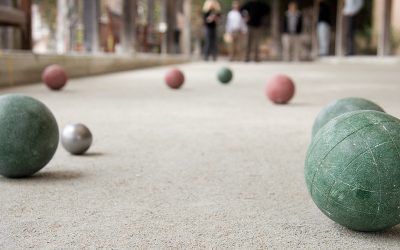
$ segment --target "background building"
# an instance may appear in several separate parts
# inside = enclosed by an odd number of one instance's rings
[[[37,53],[116,53],[123,54],[127,51],[131,51],[147,53],[173,53],[182,52],[186,54],[199,54],[201,49],[202,33],[202,26],[201,7],[205,0],[92,0],[88,1],[76,0],[51,0],[47,1],[35,0],[0,0],[0,48],[5,49],[17,49],[32,50]],[[356,38],[358,55],[398,55],[400,48],[400,12],[396,12],[400,7],[400,0],[366,0],[365,5],[359,17]],[[289,0],[260,0],[271,6],[271,12],[264,22],[264,37],[261,48],[264,59],[280,59],[281,49],[280,39],[282,27],[282,18]],[[318,11],[318,0],[304,0],[298,2],[303,13],[304,31],[302,37],[302,44],[304,59],[314,59],[316,54],[315,22]],[[342,21],[340,13],[344,0],[331,1],[333,8],[333,19],[335,23],[332,33],[331,55],[343,55],[341,47],[338,43],[343,37]],[[233,0],[221,0],[222,14],[219,30],[221,52],[226,54],[226,48],[222,38],[224,31],[224,23],[226,15],[230,8]],[[180,36],[178,45],[176,38],[177,30]]]

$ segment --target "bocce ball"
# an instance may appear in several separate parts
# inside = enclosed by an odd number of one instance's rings
[[[351,98],[343,98],[335,101],[329,104],[324,108],[322,110],[318,115],[314,123],[312,130],[312,137],[314,137],[320,128],[321,128],[332,119],[341,115],[348,112],[354,111],[367,110],[371,110],[385,112],[382,108],[376,104],[368,100],[361,98],[349,97]]]
[[[337,223],[356,231],[378,231],[390,228],[400,223],[400,155],[399,151],[400,143],[400,120],[385,113],[376,111],[354,111],[342,115],[333,119],[320,129],[309,148],[305,163],[305,178],[309,193],[317,206],[324,214]]]
[[[63,88],[66,84],[68,80],[68,77],[64,69],[60,66],[56,64],[54,64],[47,67],[46,67],[42,74],[42,80],[50,89],[55,90],[59,90]]]
[[[276,75],[268,82],[266,90],[266,93],[269,99],[273,102],[277,104],[285,104],[289,102],[293,97],[295,92],[295,86],[292,80],[288,77],[284,75]]]
[[[62,132],[61,138],[61,142],[64,148],[69,152],[74,155],[80,155],[85,153],[90,147],[92,143],[93,138],[91,133],[90,131],[85,125],[81,124],[70,124],[65,127]]]
[[[226,84],[230,82],[232,80],[233,76],[233,72],[228,68],[224,67],[218,71],[217,77],[220,82],[224,84]]]
[[[167,73],[165,77],[165,81],[168,86],[173,89],[179,89],[183,84],[185,80],[184,74],[178,69],[172,69]]]
[[[32,175],[40,170],[47,165],[54,155],[58,146],[59,138],[59,132],[56,120],[52,113],[44,104],[37,100],[27,96],[12,94],[0,96],[0,174],[6,177],[15,178],[27,177]]]

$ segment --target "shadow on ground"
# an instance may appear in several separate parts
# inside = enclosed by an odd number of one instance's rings
[[[357,238],[361,240],[373,239],[375,241],[379,241],[386,242],[391,241],[395,242],[399,242],[400,238],[400,225],[395,226],[389,229],[379,232],[359,232],[348,229],[339,225],[335,225],[336,228],[346,234],[350,235],[355,238]]]
[[[84,157],[100,157],[105,155],[104,153],[98,152],[90,152],[88,153],[83,154],[85,155],[81,155]]]
[[[18,183],[22,182],[27,183],[35,182],[39,183],[50,182],[71,181],[77,179],[83,178],[84,177],[84,173],[79,171],[73,171],[69,170],[67,171],[63,170],[53,171],[49,170],[51,171],[47,171],[39,172],[32,176],[31,177],[14,179],[6,178],[2,178],[1,177],[0,182],[13,183]]]

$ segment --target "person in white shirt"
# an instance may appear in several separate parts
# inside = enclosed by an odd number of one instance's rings
[[[230,61],[240,60],[241,54],[241,48],[242,34],[247,33],[247,26],[240,12],[240,5],[238,1],[234,1],[232,6],[232,10],[228,13],[227,18],[226,27],[226,31],[225,35],[229,37],[228,38],[230,45]]]
[[[344,6],[343,13],[345,17],[345,21],[346,47],[346,55],[354,55],[354,44],[355,26],[354,28],[355,19],[357,15],[363,7],[365,1],[361,0],[346,0]]]

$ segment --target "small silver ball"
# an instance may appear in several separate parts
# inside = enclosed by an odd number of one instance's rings
[[[92,143],[93,138],[91,133],[90,131],[85,125],[81,124],[71,124],[66,126],[63,130],[61,137],[61,141],[62,145],[66,150],[72,154],[76,155],[80,155],[85,153],[88,150]]]

